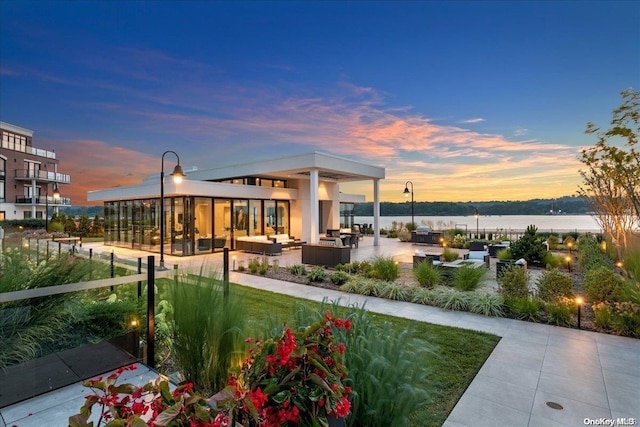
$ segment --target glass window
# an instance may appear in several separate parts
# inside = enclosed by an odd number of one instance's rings
[[[249,231],[248,229],[250,235],[262,235],[262,200],[250,200],[249,203]]]
[[[213,247],[216,251],[221,250],[225,246],[231,247],[230,246],[232,220],[231,209],[231,201],[227,199],[216,199],[214,202],[214,228]]]
[[[276,234],[276,202],[273,200],[264,200],[264,217],[265,229],[264,234],[269,235]]]
[[[194,198],[194,231],[196,243],[195,248],[195,253],[207,253],[212,251],[214,246],[213,237],[213,221],[212,200],[209,198]]]
[[[233,215],[234,233],[235,237],[246,236],[248,235],[249,224],[248,211],[248,200],[233,200]]]
[[[289,201],[277,201],[277,219],[276,217],[277,225],[276,230],[277,234],[282,234],[284,233],[289,234]]]

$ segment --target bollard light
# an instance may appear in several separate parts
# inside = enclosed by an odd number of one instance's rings
[[[578,308],[577,319],[577,328],[580,329],[581,329],[581,307],[584,301],[582,297],[581,296],[577,296],[575,300],[576,303]]]
[[[572,260],[570,256],[567,256],[565,259],[567,263],[567,267],[570,274],[571,271],[571,260]]]

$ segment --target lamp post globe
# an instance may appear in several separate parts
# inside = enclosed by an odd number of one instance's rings
[[[414,214],[414,197],[413,184],[410,180],[405,183],[405,188],[403,192],[404,196],[407,197],[411,196],[411,229],[415,229]],[[411,190],[409,190],[409,183],[411,186]]]

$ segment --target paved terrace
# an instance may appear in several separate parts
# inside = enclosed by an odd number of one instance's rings
[[[640,340],[501,318],[492,318],[468,313],[443,310],[433,307],[361,296],[232,272],[229,279],[235,283],[316,301],[340,299],[343,304],[366,304],[367,310],[425,322],[492,333],[502,338],[446,421],[443,427],[522,426],[537,427],[582,426],[593,420],[591,425],[604,425],[603,421],[624,418],[632,425],[640,421]],[[0,410],[5,423],[22,427],[48,425],[65,425],[68,416],[76,412],[83,402],[82,393],[78,393],[78,384]],[[380,247],[373,247],[371,237],[366,237],[352,252],[352,260],[363,260],[379,255],[392,256],[400,262],[410,262],[416,249],[437,254],[441,248],[413,245],[382,237]],[[167,264],[179,264],[181,269],[197,272],[204,266],[206,270],[221,270],[222,260],[221,253],[187,258],[165,257]],[[300,250],[290,250],[275,258],[283,267],[300,262]],[[146,257],[149,253],[113,248],[118,257]],[[233,252],[230,256],[246,262],[257,255]],[[113,250],[100,244],[88,244],[96,252]],[[548,403],[560,405],[563,409],[553,409]]]

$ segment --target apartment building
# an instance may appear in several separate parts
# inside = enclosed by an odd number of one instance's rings
[[[4,122],[0,122],[0,220],[6,220],[49,217],[62,206],[71,206],[71,199],[64,196],[64,185],[71,182],[70,176],[58,171],[58,160],[55,152],[34,147],[32,143],[34,131]]]

